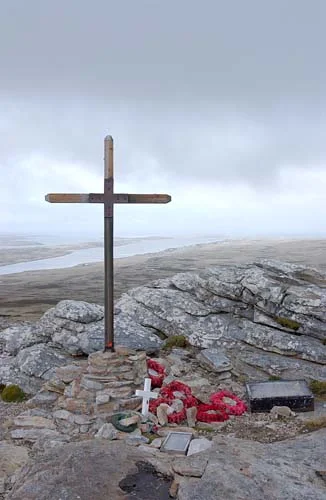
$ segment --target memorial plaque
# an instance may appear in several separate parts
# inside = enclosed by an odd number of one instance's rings
[[[164,441],[161,447],[161,451],[169,453],[179,454],[186,455],[190,442],[192,438],[192,433],[182,432],[170,432]]]
[[[281,380],[279,381],[272,381],[248,383],[246,385],[246,389],[248,398],[249,406],[251,412],[268,412],[275,406],[287,406],[292,410],[297,412],[314,411],[314,396],[305,380]]]

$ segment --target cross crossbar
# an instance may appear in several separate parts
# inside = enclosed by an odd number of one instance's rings
[[[113,193],[113,202],[119,204],[123,203],[138,204],[156,204],[154,203],[163,204],[171,202],[171,196],[164,194],[121,194]],[[104,193],[75,194],[71,193],[62,194],[52,193],[46,195],[45,200],[51,203],[104,203]]]
[[[46,201],[52,203],[102,203],[104,206],[104,265],[105,269],[104,290],[104,303],[105,307],[104,326],[104,350],[109,349],[114,350],[114,327],[113,310],[114,312],[113,295],[114,278],[113,269],[113,210],[114,204],[165,204],[171,202],[171,196],[166,194],[138,194],[114,193],[113,164],[113,137],[107,136],[104,141],[104,188],[103,193],[91,193],[85,194],[79,193],[50,193],[45,196]]]

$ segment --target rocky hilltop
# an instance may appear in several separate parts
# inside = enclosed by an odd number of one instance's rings
[[[211,357],[212,350],[230,361],[231,374],[249,379],[265,379],[271,376],[326,380],[326,274],[304,266],[267,260],[263,260],[246,266],[217,266],[195,273],[181,273],[166,279],[161,279],[131,290],[115,303],[115,326],[116,344],[153,353],[165,344],[165,339],[173,335],[183,335],[192,346],[203,350],[203,356],[208,364],[217,361]],[[0,383],[18,383],[27,393],[35,393],[45,381],[53,378],[56,367],[71,363],[71,356],[87,354],[103,349],[103,307],[96,304],[65,300],[45,313],[38,322],[10,327],[0,332]]]
[[[86,302],[65,300],[46,312],[39,321],[10,327],[0,332],[0,383],[17,383],[32,397],[17,406],[1,402],[4,418],[0,418],[0,500],[58,500],[64,498],[94,499],[135,497],[145,500],[152,498],[215,499],[217,490],[222,498],[259,500],[265,498],[326,499],[324,458],[325,424],[324,406],[321,400],[311,414],[296,414],[285,407],[276,407],[268,414],[234,413],[226,420],[209,424],[199,416],[200,405],[206,407],[214,391],[231,391],[237,398],[244,398],[244,381],[254,379],[265,380],[273,377],[326,380],[326,275],[307,267],[265,260],[245,266],[218,266],[194,273],[183,273],[130,290],[115,305],[116,352],[103,352],[103,307]],[[135,394],[151,371],[151,364],[164,367],[164,390],[174,383],[173,401],[158,406],[156,414],[140,415],[142,398]],[[163,440],[170,430],[192,433],[192,438],[186,457],[161,452]],[[168,410],[175,416],[185,404],[183,397],[185,388],[191,392],[195,406],[186,409],[181,426],[168,419]],[[185,348],[163,349],[173,335],[180,335],[190,344]],[[132,429],[117,427],[117,423],[136,426]]]

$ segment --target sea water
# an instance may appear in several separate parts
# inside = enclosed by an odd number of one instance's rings
[[[215,237],[206,237],[202,237],[156,238],[150,238],[138,239],[132,238],[128,240],[123,238],[117,239],[114,248],[114,258],[121,258],[150,253],[156,253],[166,250],[221,241],[221,238]],[[82,264],[86,265],[91,263],[102,262],[104,258],[104,253],[103,246],[98,246],[85,249],[76,250],[59,257],[36,260],[2,266],[0,266],[0,275],[4,275],[30,271],[54,269],[67,268]],[[59,243],[58,239],[44,237],[40,238],[33,238],[42,244],[53,246],[58,246],[62,244],[82,243],[82,241],[69,241],[63,238]]]

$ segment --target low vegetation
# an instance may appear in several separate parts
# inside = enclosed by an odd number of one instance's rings
[[[1,392],[1,399],[6,402],[21,402],[25,400],[26,399],[26,395],[22,389],[19,386],[15,385],[7,385],[9,386],[5,386]]]
[[[269,377],[269,381],[277,381],[281,380],[281,377],[276,375],[272,375]]]
[[[149,440],[149,444],[153,442],[158,436],[155,434],[149,432],[147,433],[143,433],[141,434]]]
[[[310,432],[318,430],[322,428],[326,428],[326,415],[325,415],[323,416],[322,416],[307,420],[304,425],[304,428],[305,430]]]
[[[326,398],[326,381],[312,380],[309,385],[310,388],[313,393],[316,397],[322,398]]]
[[[280,325],[284,327],[292,330],[296,332],[300,327],[301,325],[297,321],[282,317],[275,317],[275,321]]]
[[[158,330],[155,332],[155,336],[156,334],[161,340],[165,341],[167,338],[167,336],[162,332]]]
[[[173,335],[175,336],[170,336],[166,341],[163,348],[164,349],[168,350],[174,348],[172,347],[177,347],[184,348],[188,346],[188,343],[186,337],[182,335]]]
[[[216,429],[207,427],[203,427],[199,425],[196,425],[195,429],[199,432],[205,434],[216,433]]]
[[[246,384],[248,382],[248,378],[247,376],[243,374],[239,374],[237,377],[237,382],[241,384]]]

